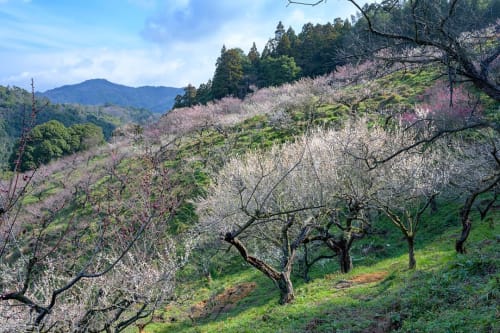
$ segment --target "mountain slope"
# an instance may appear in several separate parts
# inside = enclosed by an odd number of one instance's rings
[[[156,113],[162,113],[170,109],[174,102],[175,96],[183,92],[182,88],[144,86],[136,88],[126,86],[113,83],[103,79],[91,79],[78,84],[64,86],[46,91],[38,94],[48,98],[54,103],[75,103],[87,105],[94,105],[113,104],[126,107],[144,108]]]

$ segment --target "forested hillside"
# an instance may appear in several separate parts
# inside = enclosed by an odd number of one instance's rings
[[[127,126],[108,144],[66,156],[23,173],[18,170],[0,183],[0,246],[0,331],[95,332],[497,332],[500,328],[498,318],[500,267],[498,223],[500,219],[500,45],[498,20],[490,19],[490,25],[469,23],[473,4],[487,10],[476,14],[497,13],[498,1],[452,1],[388,1],[360,8],[355,24],[366,48],[360,61],[336,63],[334,71],[253,89],[241,95],[222,93],[217,98],[180,105],[149,126]],[[27,143],[18,146],[20,161],[24,160]]]
[[[36,98],[34,106],[31,92],[15,87],[6,87],[0,86],[0,166],[5,166],[8,159],[11,154],[14,142],[21,137],[23,129],[30,126],[31,122],[33,122],[32,126],[45,123],[51,120],[55,120],[67,127],[78,124],[91,123],[101,128],[106,140],[110,138],[114,129],[119,126],[130,122],[134,122],[139,124],[143,124],[154,121],[155,118],[152,112],[142,109],[125,108],[112,105],[91,107],[74,104],[54,104],[43,98]],[[33,105],[36,109],[36,117],[31,114]]]

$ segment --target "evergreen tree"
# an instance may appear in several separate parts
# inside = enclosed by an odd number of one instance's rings
[[[263,51],[262,56],[263,59],[269,57],[278,57],[282,55],[289,55],[289,51],[291,47],[290,39],[286,34],[284,27],[281,21],[277,25],[275,32],[275,36],[268,41]],[[281,41],[285,38],[285,41]]]
[[[203,83],[198,87],[196,96],[196,100],[198,104],[201,104],[206,105],[209,101],[213,100],[212,89],[212,82],[210,79],[207,83]]]
[[[172,108],[172,109],[184,107],[183,102],[184,95],[177,94],[174,100],[174,104]]]
[[[333,25],[331,22],[324,25],[313,25],[310,23],[304,25],[302,30],[298,37],[298,42],[295,48],[294,57],[299,67],[301,67],[303,76],[313,76],[322,75],[332,71],[340,64],[345,62],[338,59],[338,54],[343,42],[343,38],[350,30],[350,24],[346,24],[340,18],[336,18]]]
[[[253,42],[253,44],[247,56],[250,62],[253,64],[259,61],[260,57],[260,55],[257,49],[255,42]]]
[[[293,58],[286,56],[282,56],[277,58],[269,57],[262,60],[260,64],[259,79],[259,86],[263,87],[268,86],[275,86],[290,82],[298,78],[300,72],[300,68],[296,64]]]
[[[280,20],[276,28],[275,33],[275,39],[278,41],[284,36],[285,32],[284,26],[283,25],[281,21]]]
[[[19,171],[25,171],[34,169],[53,160],[72,153],[88,149],[104,142],[103,128],[91,123],[73,125],[69,128],[65,127],[62,123],[56,120],[52,120],[45,123],[35,126],[31,132],[29,140],[24,148],[19,167]],[[19,147],[19,142],[17,142],[9,159],[9,163],[13,170],[18,159]]]
[[[286,55],[286,56],[290,56],[292,55],[291,48],[291,42],[287,34],[284,34],[281,38],[277,44],[274,57],[278,57]]]
[[[286,35],[288,40],[289,40],[290,46],[290,51],[288,55],[295,58],[296,56],[296,49],[298,45],[299,41],[298,37],[292,27],[289,27],[285,35]]]
[[[175,102],[173,108],[189,107],[195,104],[197,104],[197,89],[190,83],[189,82],[188,86],[184,87],[184,94],[182,95],[177,95],[175,98]]]
[[[262,52],[261,59],[265,59],[265,58],[273,56],[272,55],[271,44],[271,40],[269,40],[266,44]]]
[[[187,101],[186,101],[188,106],[191,106],[196,103],[196,100],[197,90],[194,86],[189,83],[187,87],[184,88]]]
[[[260,63],[260,55],[257,49],[255,42],[254,42],[247,56],[248,60],[248,65],[244,69],[244,80],[247,84],[247,90],[250,90],[250,86],[254,86],[258,84],[258,74]]]
[[[25,148],[20,165],[20,171],[24,171],[36,168],[42,164],[46,164],[51,160],[62,156],[71,152],[71,137],[66,127],[61,122],[54,120],[50,121],[34,127],[31,133],[30,139]],[[10,161],[13,168],[17,157],[17,151],[20,144],[16,144],[13,154],[11,156]]]
[[[95,146],[102,144],[105,140],[102,128],[91,123],[86,123],[84,124],[76,124],[68,128],[70,136],[69,142],[71,147],[71,152],[83,151]]]
[[[215,99],[219,99],[228,96],[234,96],[243,97],[246,92],[245,89],[245,85],[243,81],[244,73],[244,66],[248,59],[241,49],[237,49],[235,48],[227,50],[224,46],[218,59],[212,85],[212,94]]]

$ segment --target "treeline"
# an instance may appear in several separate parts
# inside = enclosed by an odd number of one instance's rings
[[[359,13],[346,20],[337,17],[332,23],[314,25],[310,23],[305,24],[298,35],[290,26],[286,31],[282,21],[278,24],[273,38],[269,39],[263,50],[259,52],[255,42],[247,54],[240,48],[227,49],[224,45],[216,63],[216,68],[212,79],[196,87],[190,84],[184,88],[184,94],[176,97],[173,108],[187,107],[198,104],[203,104],[228,96],[241,98],[258,88],[275,86],[294,81],[302,77],[313,77],[330,73],[338,67],[350,62],[364,60],[373,56],[373,51],[384,47],[387,40],[367,33],[367,20]],[[363,11],[377,17],[377,24],[381,23],[387,27],[387,31],[397,31],[402,34],[410,33],[415,26],[408,24],[407,18],[413,15],[426,17],[427,26],[417,27],[422,31],[439,27],[441,18],[448,7],[448,1],[438,0],[436,12],[414,13],[421,8],[412,7],[412,1],[383,1],[381,5],[367,4],[363,7]],[[467,0],[462,2],[455,9],[454,18],[464,22],[454,28],[453,34],[459,35],[464,32],[482,28],[496,21],[500,15],[500,0]],[[400,48],[415,47],[414,43],[402,40],[400,44]],[[475,14],[473,22],[470,18],[471,13]]]
[[[347,20],[336,19],[333,24],[320,25],[306,24],[298,35],[290,26],[286,31],[281,21],[277,26],[274,37],[269,40],[260,54],[254,42],[247,55],[241,48],[226,49],[223,45],[219,58],[217,59],[215,72],[212,80],[202,84],[197,88],[190,84],[184,88],[185,93],[176,97],[174,108],[190,106],[197,104],[205,104],[210,101],[228,96],[233,96],[241,98],[257,88],[279,85],[296,80],[301,77],[311,77],[320,75],[333,71],[337,65],[345,64],[344,61],[336,60],[335,54],[339,51],[343,43],[343,38],[352,28],[351,23]]]

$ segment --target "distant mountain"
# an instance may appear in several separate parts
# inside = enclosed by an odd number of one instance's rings
[[[38,95],[46,97],[53,103],[74,103],[86,105],[107,105],[111,104],[126,107],[144,108],[156,113],[163,113],[168,110],[173,106],[176,95],[185,93],[182,88],[145,86],[136,88],[126,86],[113,83],[103,79],[91,79],[78,84],[71,85],[67,85],[40,93]]]

